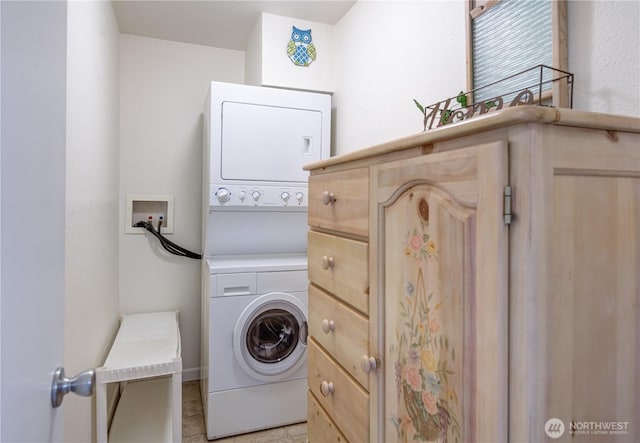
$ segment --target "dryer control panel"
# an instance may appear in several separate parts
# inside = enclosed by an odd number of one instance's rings
[[[210,186],[209,199],[209,207],[214,208],[234,207],[232,208],[244,207],[249,209],[259,207],[263,208],[300,209],[306,209],[308,205],[307,191],[307,187],[265,186],[256,187],[240,185],[217,185],[213,184]]]

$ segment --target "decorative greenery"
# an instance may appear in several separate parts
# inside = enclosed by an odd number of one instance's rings
[[[417,107],[423,115],[424,117],[423,123],[424,125],[424,129],[422,130],[426,131],[427,123],[427,118],[426,109],[415,99],[413,99],[414,102]]]
[[[467,105],[467,98],[466,94],[462,91],[461,90],[456,98],[456,100],[464,109]]]
[[[443,109],[439,111],[440,113],[440,125],[444,125],[450,122],[450,120],[454,113],[455,109]],[[423,130],[426,131],[428,120],[427,110],[430,109],[425,107],[421,104],[415,99],[413,99],[416,106],[423,116]],[[464,91],[460,91],[456,98],[456,102],[460,105],[461,109],[468,108],[468,99],[467,95]],[[484,106],[486,110],[496,106],[496,100],[488,100],[484,102]]]

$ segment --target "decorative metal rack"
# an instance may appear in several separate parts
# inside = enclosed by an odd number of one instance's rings
[[[569,108],[573,107],[573,94],[574,74],[541,64],[514,74],[492,83],[479,87],[467,92],[461,92],[457,95],[423,108],[416,102],[424,115],[424,131],[434,128],[468,119],[477,115],[481,115],[493,110],[497,110],[507,107],[530,104],[536,104],[540,106],[548,106],[544,102],[551,98],[551,94],[545,95],[546,91],[550,93],[551,86],[544,88],[556,82],[566,82],[569,95]],[[467,103],[479,95],[485,94],[489,91],[489,98],[476,101],[470,104]],[[494,95],[491,91],[502,88],[512,88],[507,92]],[[539,69],[538,81],[531,83],[531,79]],[[525,86],[516,86],[524,82]],[[537,95],[533,93],[537,90]]]

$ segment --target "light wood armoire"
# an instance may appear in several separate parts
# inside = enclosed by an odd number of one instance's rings
[[[309,165],[309,258],[308,433],[310,443],[341,442],[550,442],[640,442],[640,119],[526,105],[504,110]]]

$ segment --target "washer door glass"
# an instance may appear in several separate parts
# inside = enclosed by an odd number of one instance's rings
[[[300,327],[297,319],[294,315],[287,311],[282,309],[270,309],[258,315],[251,323],[248,328],[246,336],[246,344],[249,354],[258,361],[265,363],[272,363],[281,361],[289,356],[295,349],[300,338]]]
[[[307,311],[306,307],[299,298],[287,293],[276,292],[259,296],[246,306],[236,321],[233,336],[233,344],[236,361],[248,375],[256,379],[264,381],[276,381],[285,379],[295,373],[305,362],[307,330]]]

